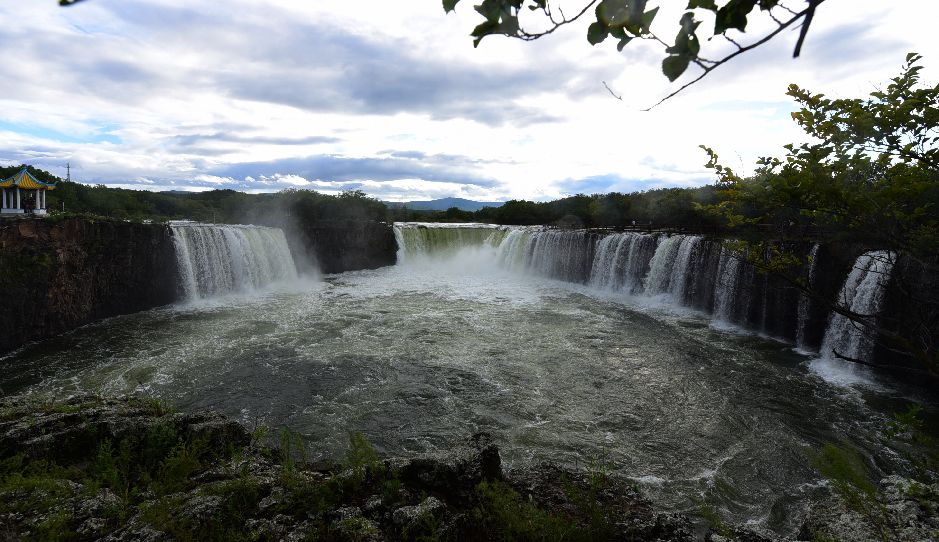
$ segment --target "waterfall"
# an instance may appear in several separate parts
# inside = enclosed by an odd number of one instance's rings
[[[733,251],[720,241],[694,235],[643,234],[632,232],[599,234],[585,230],[560,230],[542,227],[500,226],[481,224],[439,224],[395,223],[394,230],[399,247],[399,263],[413,258],[452,254],[465,249],[486,249],[482,252],[470,252],[465,263],[476,262],[504,270],[588,285],[599,290],[651,296],[667,293],[673,303],[709,312],[714,323],[732,324],[795,341],[798,349],[805,350],[812,342],[813,303],[808,297],[769,275],[756,276],[756,268],[747,261],[747,255]],[[845,308],[860,314],[873,315],[879,310],[893,254],[881,251],[868,253],[859,258],[839,295]],[[836,351],[843,355],[862,359],[869,355],[874,341],[842,315],[832,314],[825,334],[821,351],[824,358]],[[804,273],[809,287],[817,287],[819,244],[810,249]],[[777,248],[768,246],[762,258],[769,259]],[[793,246],[781,246],[780,250],[791,251]]]
[[[191,300],[200,299],[223,293],[248,291],[262,287],[276,281],[296,278],[296,268],[282,229],[243,225],[219,225],[188,223],[170,223],[177,256],[178,268],[186,299]]]
[[[659,240],[659,236],[654,234],[639,234],[631,244],[627,258],[624,283],[624,290],[630,293],[639,293],[642,289],[644,285],[643,281],[649,272],[652,259],[657,249]]]
[[[622,289],[627,280],[626,272],[633,246],[640,236],[633,233],[623,233],[610,235],[601,239],[597,245],[590,276],[589,284],[594,287],[602,289],[617,290]]]
[[[669,286],[675,260],[679,252],[684,236],[675,235],[661,240],[652,258],[648,275],[645,278],[645,293],[649,295],[666,292]]]
[[[872,251],[858,257],[839,294],[838,299],[840,306],[856,314],[864,316],[872,323],[880,309],[896,255],[887,251]],[[823,357],[833,357],[835,352],[846,357],[867,361],[874,343],[873,332],[861,324],[853,322],[841,314],[832,313],[822,342],[821,353]]]
[[[543,230],[530,232],[524,250],[525,268],[534,274],[546,277],[572,282],[587,282],[590,277],[594,249],[593,244],[593,236],[585,231],[565,231]]]
[[[812,306],[810,298],[804,293],[800,293],[797,311],[798,316],[796,332],[796,348],[805,352],[808,348],[806,341],[806,332]],[[808,255],[809,265],[806,277],[806,285],[810,290],[814,283],[817,257],[819,248],[819,244],[814,244],[811,249]]]
[[[406,262],[414,258],[435,255],[451,255],[464,248],[473,247],[496,247],[502,242],[507,233],[507,228],[489,225],[468,223],[464,224],[412,223],[395,223],[393,229],[398,246],[397,257],[399,262]]]
[[[727,323],[745,323],[749,306],[750,277],[748,272],[750,265],[743,261],[741,256],[722,246],[717,275],[717,283],[714,290],[713,316],[715,320]]]
[[[509,231],[499,246],[497,252],[497,262],[503,268],[510,270],[516,270],[523,269],[526,264],[526,248],[528,244],[530,236],[529,231],[525,229],[514,229]]]
[[[688,236],[682,238],[672,265],[672,270],[669,282],[669,291],[672,295],[675,302],[685,304],[689,283],[694,276],[694,256],[703,238],[696,236]]]

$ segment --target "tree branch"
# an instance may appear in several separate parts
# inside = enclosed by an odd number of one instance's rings
[[[642,110],[649,111],[701,80],[714,70],[737,56],[766,43],[799,20],[807,15],[810,10],[814,11],[816,6],[826,0],[811,0],[809,7],[802,11],[797,13],[789,20],[778,26],[778,28],[758,41],[746,46],[740,48],[736,51],[717,61],[711,66],[704,69],[700,75],[669,94],[650,107]]]
[[[608,85],[605,81],[601,81],[603,85],[606,89],[612,96],[618,100],[622,101],[622,95],[618,95],[614,93],[614,92]]]
[[[815,13],[816,6],[824,0],[809,0],[809,7],[807,8],[804,20],[801,26],[800,33],[793,54],[793,58],[798,58],[800,55],[802,46]]]
[[[521,29],[518,30],[518,34],[509,36],[526,41],[532,41],[552,33],[563,26],[576,21],[597,4],[600,0],[591,0],[587,5],[574,16],[568,19],[561,11],[562,19],[557,23],[549,14],[549,19],[555,25],[545,31],[536,33],[530,33]]]

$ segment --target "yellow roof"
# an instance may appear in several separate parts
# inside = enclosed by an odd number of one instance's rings
[[[25,168],[24,168],[9,178],[0,181],[0,187],[6,188],[15,187],[26,189],[36,189],[55,190],[55,183],[48,183],[40,180],[35,177]]]

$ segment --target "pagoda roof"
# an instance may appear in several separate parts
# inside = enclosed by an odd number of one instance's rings
[[[6,188],[17,187],[25,189],[38,189],[53,190],[56,186],[55,182],[50,183],[40,180],[30,173],[26,166],[17,173],[6,179],[0,180],[0,187]]]

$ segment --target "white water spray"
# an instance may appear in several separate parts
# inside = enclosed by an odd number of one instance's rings
[[[871,324],[880,310],[895,260],[895,255],[887,251],[876,251],[863,254],[856,261],[839,294],[838,300],[840,305],[851,312],[860,315]],[[873,348],[874,342],[873,331],[861,323],[857,323],[838,313],[832,313],[822,344],[821,351],[822,356],[827,358],[836,357],[835,353],[849,358],[867,361]]]
[[[178,268],[186,299],[192,301],[220,294],[255,290],[275,282],[297,278],[296,268],[282,229],[243,225],[223,225],[188,223],[172,223],[170,227],[172,232],[177,256]]]

